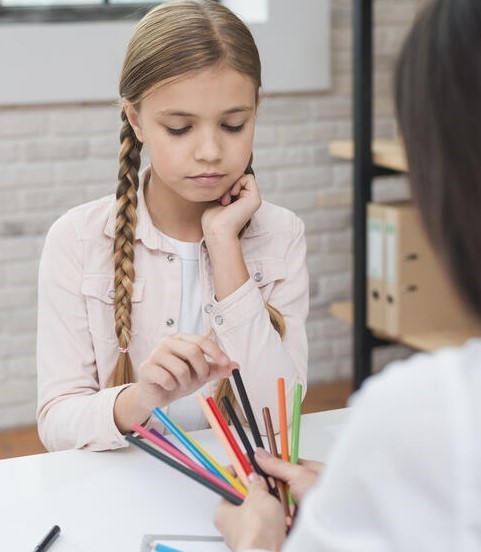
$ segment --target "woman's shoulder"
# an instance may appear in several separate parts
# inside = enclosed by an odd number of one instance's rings
[[[444,348],[432,353],[418,353],[406,360],[395,361],[387,366],[378,374],[370,378],[352,398],[349,404],[365,418],[366,426],[377,427],[381,432],[383,427],[390,435],[410,434],[422,431],[429,431],[429,424],[439,425],[441,419],[449,420],[455,410],[457,419],[465,419],[466,413],[458,409],[469,409],[469,405],[479,402],[477,398],[481,393],[481,339],[472,339],[463,346],[456,348]],[[431,413],[432,417],[426,414]]]

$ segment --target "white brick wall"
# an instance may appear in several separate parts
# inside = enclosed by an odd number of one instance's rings
[[[118,134],[118,109],[112,105],[70,105],[50,107],[0,108],[0,344],[0,429],[34,423],[36,397],[35,358],[36,290],[36,271],[45,233],[53,220],[70,207],[114,191],[117,168]],[[350,376],[351,367],[351,328],[328,315],[329,302],[349,299],[351,283],[351,164],[329,158],[327,146],[332,139],[351,138],[351,0],[333,0],[332,17],[333,28],[332,43],[333,87],[329,93],[270,97],[264,98],[258,117],[254,166],[265,199],[293,208],[306,223],[311,287],[311,312],[308,325],[310,344],[310,382]],[[397,49],[422,0],[376,0],[376,26],[375,131],[377,136],[392,136],[397,130],[392,116],[391,73]],[[406,194],[405,182],[389,179],[376,185],[376,194],[386,197]],[[379,367],[394,355],[403,356],[403,348],[376,354],[376,363]]]

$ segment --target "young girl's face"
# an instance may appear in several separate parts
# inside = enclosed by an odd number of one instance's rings
[[[139,140],[143,142],[149,153],[152,169],[151,184],[164,198],[169,196],[173,200],[182,198],[191,202],[209,202],[219,199],[238,179],[247,167],[252,150],[256,110],[256,92],[252,79],[228,67],[214,67],[181,78],[166,84],[162,83],[143,99],[137,112],[127,105],[127,114]]]

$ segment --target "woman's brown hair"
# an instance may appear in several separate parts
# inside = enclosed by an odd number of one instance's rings
[[[396,103],[398,119],[406,150],[413,197],[419,208],[425,228],[434,246],[439,253],[465,303],[477,316],[481,317],[481,96],[481,2],[477,0],[437,0],[429,4],[417,19],[401,51],[396,70]]]
[[[255,88],[257,102],[261,81],[261,67],[258,51],[251,33],[243,22],[229,10],[220,4],[211,0],[201,0],[169,3],[154,8],[139,22],[129,42],[121,74],[119,89],[120,97],[139,109],[141,101],[154,87],[163,81],[219,65],[225,65],[251,78]],[[119,349],[119,358],[110,378],[111,385],[119,385],[134,381],[133,367],[128,350],[132,328],[131,313],[132,309],[131,300],[135,277],[134,260],[137,196],[139,181],[140,156],[142,145],[137,139],[124,110],[122,110],[121,142],[117,192],[117,213],[114,245],[115,327]],[[284,324],[281,314],[267,306],[276,327],[282,328]],[[223,395],[226,391],[232,396],[227,384],[223,383],[218,387]],[[245,173],[252,174],[252,156]]]

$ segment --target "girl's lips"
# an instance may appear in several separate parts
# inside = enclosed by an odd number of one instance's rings
[[[200,184],[207,185],[215,185],[225,176],[221,174],[201,174],[195,176],[189,177],[189,179],[193,180]]]

